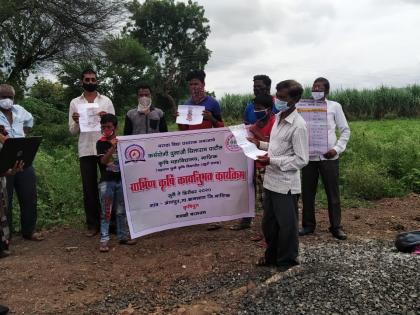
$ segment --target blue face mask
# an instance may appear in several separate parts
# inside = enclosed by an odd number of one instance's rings
[[[288,103],[286,101],[282,101],[276,98],[275,101],[275,107],[280,113],[286,111],[288,108]]]
[[[254,110],[254,114],[255,114],[257,120],[261,120],[265,118],[267,113],[266,114],[266,110]]]

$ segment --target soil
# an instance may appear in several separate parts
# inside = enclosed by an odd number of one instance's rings
[[[226,314],[235,313],[235,297],[227,303],[222,303],[228,291],[231,297],[240,296],[267,280],[271,276],[253,265],[265,250],[251,239],[260,229],[261,214],[257,213],[252,229],[237,231],[230,230],[231,222],[224,222],[224,228],[214,231],[207,231],[205,226],[201,225],[162,232],[140,238],[135,246],[119,245],[113,238],[110,253],[100,253],[98,237],[89,238],[84,235],[84,231],[70,227],[62,227],[43,232],[47,238],[41,242],[26,241],[15,235],[12,241],[12,255],[0,260],[0,304],[6,304],[11,310],[11,314],[124,314]],[[351,243],[362,239],[393,240],[398,232],[420,229],[420,195],[413,194],[403,198],[384,199],[374,203],[374,207],[343,209],[342,221],[349,238],[346,242]],[[318,226],[315,234],[300,238],[302,245],[337,242],[328,232],[328,215],[326,209],[320,209],[317,213]],[[242,281],[241,274],[247,274],[246,281]]]

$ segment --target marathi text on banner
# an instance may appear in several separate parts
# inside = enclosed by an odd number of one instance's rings
[[[253,217],[255,209],[254,190],[252,179],[253,175],[253,162],[247,159],[240,148],[236,144],[232,134],[227,127],[192,131],[164,133],[119,137],[118,148],[127,217],[131,235],[133,238],[168,229],[191,225],[231,220],[243,217]]]
[[[327,109],[327,105],[326,101],[321,101],[305,99],[296,104],[296,107],[301,116],[303,117],[306,122],[307,126],[309,142],[309,155],[311,156],[322,155],[328,151],[328,130]]]

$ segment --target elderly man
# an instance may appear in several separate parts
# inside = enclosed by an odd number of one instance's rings
[[[17,196],[19,201],[21,218],[21,232],[23,237],[28,240],[39,241],[43,240],[43,236],[39,233],[35,232],[37,217],[37,202],[36,179],[34,168],[31,165],[21,172],[14,175],[7,176],[8,208],[8,220],[11,232],[13,231],[12,220],[12,209],[13,191],[16,190]],[[33,116],[21,106],[14,103],[15,91],[11,85],[5,84],[0,84],[0,125],[3,125],[10,138],[24,137],[29,132],[33,125]]]
[[[98,158],[96,148],[96,142],[101,136],[100,131],[94,132],[81,132],[79,124],[79,109],[87,103],[97,103],[99,108],[99,115],[103,115],[107,113],[116,114],[113,105],[109,98],[97,92],[98,82],[95,71],[88,69],[81,73],[81,81],[84,91],[81,96],[75,98],[70,102],[69,117],[69,130],[71,134],[79,136],[78,147],[79,158],[82,181],[84,205],[86,217],[87,230],[86,235],[90,237],[96,235],[99,231],[100,202],[99,200],[97,171],[98,163]]]
[[[297,195],[301,192],[300,175],[300,169],[308,163],[309,157],[309,147],[307,130],[305,121],[297,112],[295,105],[300,99],[303,92],[302,86],[294,80],[286,80],[278,83],[276,87],[276,106],[279,111],[271,131],[269,142],[260,141],[254,138],[249,139],[260,148],[268,151],[266,155],[258,157],[257,161],[266,165],[266,172],[264,178],[264,214],[262,224],[263,231],[267,246],[264,257],[261,257],[257,264],[259,266],[278,266],[282,272],[298,264],[298,226]]]

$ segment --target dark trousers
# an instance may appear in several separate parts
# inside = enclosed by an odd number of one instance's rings
[[[335,230],[341,227],[341,210],[339,188],[339,159],[333,160],[310,161],[309,164],[302,169],[302,200],[303,204],[302,217],[302,227],[310,229],[315,229],[316,224],[315,213],[315,198],[317,190],[318,179],[320,173],[328,201],[328,209],[330,225],[330,230]]]
[[[98,172],[97,170],[99,161],[97,156],[85,156],[79,158],[83,190],[83,197],[87,228],[99,230],[100,222],[100,213],[101,209],[100,205],[98,189]]]
[[[8,209],[7,214],[7,218],[9,223],[10,231],[13,231],[12,209],[13,193],[14,189],[16,191],[20,209],[20,219],[22,236],[29,239],[35,231],[37,218],[37,202],[36,179],[34,168],[31,166],[25,169],[21,172],[16,173],[14,176],[7,176]]]
[[[289,194],[281,194],[265,189],[264,192],[264,211],[262,225],[263,233],[267,244],[267,248],[265,254],[265,259],[267,263],[282,265],[283,264],[292,264],[297,262],[299,248],[298,233],[298,223],[297,202],[296,195],[292,195],[289,190]]]

